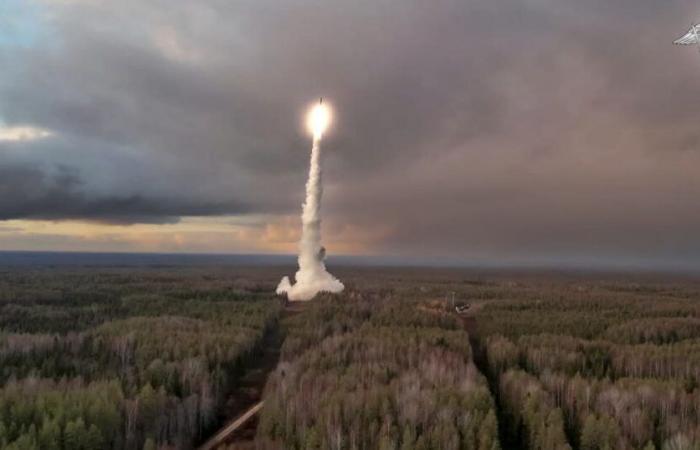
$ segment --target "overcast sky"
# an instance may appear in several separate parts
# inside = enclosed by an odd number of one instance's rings
[[[294,252],[310,148],[301,117],[309,103],[321,95],[335,107],[335,125],[325,141],[324,237],[329,253],[390,255],[484,262],[552,262],[699,266],[700,260],[700,55],[695,48],[671,45],[700,15],[698,2],[687,0],[329,0],[205,0],[186,2],[167,0],[0,0],[0,249],[197,252]]]

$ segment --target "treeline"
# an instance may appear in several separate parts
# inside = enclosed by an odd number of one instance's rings
[[[419,311],[417,303],[390,300],[381,295],[350,293],[337,299],[316,300],[301,314],[290,320],[281,362],[268,383],[264,397],[265,403],[258,431],[258,449],[344,449],[348,448],[383,449],[499,449],[498,425],[495,407],[484,378],[474,366],[468,337],[454,316],[438,312]]]
[[[20,381],[13,381],[5,385],[0,392],[0,448],[14,450],[43,449],[58,450],[64,448],[94,450],[108,448],[125,448],[123,428],[123,413],[120,407],[124,401],[124,394],[118,381],[92,383],[87,385],[78,379],[54,381],[29,377]]]
[[[594,339],[602,336],[609,328],[612,340],[623,339],[632,339],[632,328],[640,324],[649,325],[657,329],[654,333],[663,333],[662,328],[667,330],[672,326],[665,322],[672,319],[679,328],[685,328],[700,316],[700,303],[694,300],[700,297],[700,292],[694,297],[687,297],[696,293],[693,289],[688,293],[679,292],[677,297],[672,297],[668,294],[630,292],[619,290],[609,291],[598,289],[556,285],[537,285],[540,292],[525,288],[522,293],[514,289],[507,299],[491,302],[480,312],[479,318],[480,330],[484,335],[499,334],[511,337],[518,337],[522,335],[547,333],[573,336],[588,339]],[[669,329],[670,338],[681,339],[682,335],[674,337]],[[625,328],[616,331],[623,323]],[[638,342],[645,338],[637,336]],[[680,319],[691,319],[685,323]],[[635,343],[630,340],[622,343]],[[625,337],[625,333],[630,333],[629,337]]]
[[[479,315],[479,328],[486,337],[483,342],[489,369],[489,375],[498,387],[498,400],[506,419],[506,427],[511,439],[522,442],[530,449],[695,449],[700,447],[700,305],[693,286],[685,290],[676,286],[671,288],[593,284],[583,288],[555,284],[544,289],[540,297],[515,298],[487,304]]]
[[[249,284],[250,292],[245,291],[240,280],[229,275],[180,271],[173,274],[145,270],[133,273],[107,271],[104,275],[87,270],[61,276],[48,272],[14,274],[2,281],[8,288],[0,297],[3,321],[9,317],[16,321],[0,332],[0,448],[19,450],[42,449],[70,450],[115,449],[189,449],[220,422],[219,414],[238,377],[258,350],[264,336],[277,322],[280,309],[279,300]],[[92,282],[95,294],[89,294]]]
[[[689,387],[697,386],[700,375],[700,339],[681,341],[665,345],[646,344],[632,345],[616,344],[602,339],[588,340],[563,335],[542,334],[522,336],[513,341],[497,334],[488,339],[488,355],[495,365],[512,367],[520,365],[530,372],[538,374],[547,370],[561,372],[571,376],[578,374],[589,377],[608,377],[614,379],[630,377],[686,381]]]

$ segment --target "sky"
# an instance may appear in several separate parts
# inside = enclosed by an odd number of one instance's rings
[[[321,96],[334,106],[334,126],[324,139],[324,238],[329,254],[372,255],[508,264],[594,264],[697,267],[700,262],[700,55],[696,49],[671,45],[700,17],[700,6],[689,0],[356,0],[203,0],[189,3],[169,0],[0,0],[0,250],[238,253],[293,253],[299,240],[301,206],[311,144],[302,122],[308,103]]]

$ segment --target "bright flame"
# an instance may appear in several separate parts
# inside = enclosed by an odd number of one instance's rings
[[[331,111],[325,104],[317,104],[312,107],[307,116],[307,125],[310,132],[316,137],[320,138],[327,129],[331,121]]]

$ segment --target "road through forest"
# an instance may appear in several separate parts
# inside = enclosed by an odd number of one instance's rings
[[[477,318],[478,312],[484,304],[479,304],[465,314],[459,315],[465,330],[468,334],[474,362],[479,370],[487,379],[490,392],[496,404],[496,409],[499,427],[499,438],[502,450],[518,450],[522,449],[522,443],[514,441],[510,438],[511,434],[507,432],[506,426],[505,415],[501,406],[498,391],[498,381],[493,379],[490,375],[488,369],[488,362],[485,347],[485,343],[479,333]]]
[[[197,450],[215,450],[219,449],[236,450],[253,449],[258,422],[257,414],[263,406],[262,397],[265,384],[269,375],[275,368],[279,359],[281,346],[284,339],[278,325],[276,329],[271,331],[264,339],[262,354],[254,366],[244,374],[227,407],[227,416],[232,418],[228,422],[201,445]],[[500,440],[503,449],[520,449],[519,443],[508,440],[509,433],[505,432],[505,421],[498,397],[498,387],[489,375],[485,346],[478,331],[477,314],[482,305],[476,305],[465,314],[458,315],[466,332],[468,333],[474,362],[479,370],[488,380],[489,388],[497,406]],[[303,304],[292,304],[286,307],[280,320],[303,311]]]
[[[244,374],[240,379],[237,387],[230,397],[226,407],[225,416],[229,418],[222,427],[218,430],[201,445],[196,449],[203,450],[232,449],[241,450],[254,448],[253,443],[257,429],[258,419],[258,413],[263,406],[262,398],[265,385],[269,375],[276,367],[279,360],[281,348],[284,338],[280,325],[283,320],[304,311],[305,304],[297,302],[286,306],[276,327],[265,336],[262,345],[261,353],[252,366]]]

